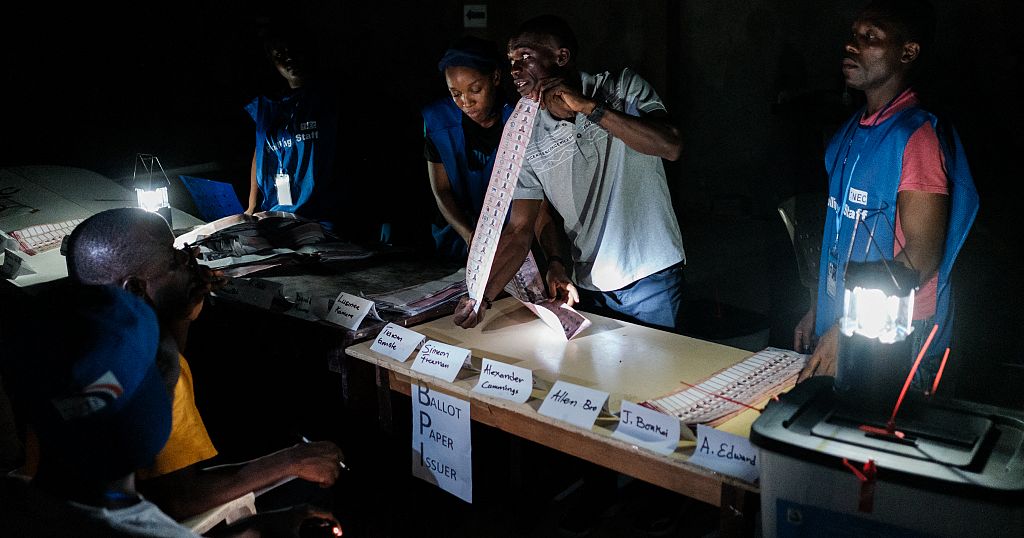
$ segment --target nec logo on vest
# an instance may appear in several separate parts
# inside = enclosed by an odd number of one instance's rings
[[[859,190],[851,187],[850,186],[848,196],[848,202],[861,205],[867,205],[868,201],[868,192]]]

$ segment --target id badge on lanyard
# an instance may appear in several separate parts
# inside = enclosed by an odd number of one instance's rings
[[[290,178],[289,174],[282,171],[279,171],[275,176],[275,183],[277,194],[278,205],[293,205],[291,190]]]
[[[826,290],[829,296],[835,298],[837,293],[838,252],[835,243],[829,250],[826,275]]]

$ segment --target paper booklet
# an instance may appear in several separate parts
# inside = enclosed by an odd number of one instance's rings
[[[577,311],[559,300],[546,297],[546,288],[532,253],[528,252],[527,256],[519,270],[505,287],[505,291],[520,301],[547,325],[564,336],[568,340],[574,337],[591,325],[590,321]]]
[[[779,394],[793,383],[806,362],[808,355],[773,347],[768,347],[736,364],[721,371],[702,381],[691,384],[683,380],[681,388],[667,395],[639,403],[644,406],[679,418],[681,422],[691,427],[697,424],[703,424],[714,427],[753,405]]]

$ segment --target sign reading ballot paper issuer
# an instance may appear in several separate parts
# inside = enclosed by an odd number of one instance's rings
[[[432,390],[426,386],[412,384],[411,388],[412,400],[412,475],[434,484],[467,502],[472,503],[472,455],[469,402]]]

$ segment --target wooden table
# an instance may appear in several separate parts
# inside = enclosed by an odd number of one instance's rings
[[[684,440],[672,455],[662,456],[611,437],[618,418],[604,413],[590,432],[536,412],[548,389],[557,379],[609,392],[609,409],[618,410],[622,399],[638,402],[663,395],[679,388],[679,380],[694,384],[752,355],[747,351],[590,314],[593,325],[568,343],[512,298],[496,302],[481,325],[468,330],[455,326],[450,315],[413,328],[428,338],[472,350],[473,369],[463,368],[453,384],[411,370],[412,360],[402,363],[370,350],[370,341],[347,348],[347,354],[377,366],[381,386],[409,395],[411,382],[470,401],[473,420],[722,508],[724,534],[743,533],[745,512],[756,510],[758,487],[752,484],[689,463],[695,444]],[[530,401],[520,404],[471,392],[476,383],[482,357],[534,370],[536,388]],[[721,425],[719,429],[746,437],[757,414],[747,410]]]
[[[444,278],[458,271],[462,266],[440,261],[419,259],[402,252],[390,254],[383,252],[364,260],[337,262],[308,267],[302,266],[290,266],[253,275],[282,285],[282,294],[293,301],[297,292],[301,292],[308,297],[335,297],[342,291],[358,296],[367,296],[388,293],[400,288],[419,285]],[[410,326],[451,314],[456,306],[454,302],[411,315],[387,311],[379,311],[382,321],[367,316],[357,329],[347,329],[325,321],[315,319],[311,314],[297,311],[288,305],[289,309],[271,308],[270,316],[278,314],[316,325],[321,332],[329,334],[338,355],[342,355],[345,347],[376,335],[389,322],[404,326]],[[336,356],[330,359],[330,368],[335,371],[339,366]],[[237,305],[243,308],[253,308],[247,305]]]
[[[355,397],[364,408],[377,404],[372,372],[357,372],[353,382],[347,364],[344,348],[377,334],[388,321],[404,325],[419,323],[450,314],[455,305],[449,304],[412,316],[382,312],[383,322],[367,318],[355,331],[313,318],[285,301],[275,301],[269,309],[213,296],[191,328],[186,353],[196,380],[196,394],[209,430],[219,432],[218,446],[251,458],[298,439],[298,430],[311,437],[320,429],[324,439],[342,429],[341,410]],[[374,294],[435,280],[457,271],[460,266],[396,255],[382,255],[364,260],[313,266],[293,266],[254,275],[283,285],[286,298],[299,290],[310,296],[335,296],[340,292]],[[262,429],[258,442],[253,441],[252,431]]]

